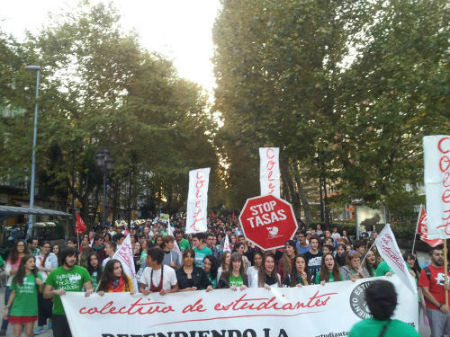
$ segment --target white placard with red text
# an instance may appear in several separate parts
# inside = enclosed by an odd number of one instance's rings
[[[149,337],[168,336],[174,337],[225,336],[241,337],[248,336],[260,337],[273,336],[346,336],[353,325],[360,320],[369,316],[364,298],[364,289],[375,279],[387,279],[395,285],[398,296],[398,305],[393,317],[418,327],[418,305],[417,296],[412,296],[395,275],[388,277],[361,279],[354,282],[346,281],[295,288],[248,289],[244,291],[233,291],[229,289],[214,290],[208,293],[204,291],[181,292],[161,296],[157,294],[148,295],[123,293],[107,293],[102,297],[96,294],[85,298],[83,293],[68,293],[61,297],[71,330],[73,336],[131,337],[132,335]]]
[[[117,259],[121,262],[124,273],[129,276],[132,281],[135,292],[138,290],[134,261],[134,257],[131,245],[130,235],[127,235],[125,239],[122,244],[114,254],[113,259]]]
[[[186,228],[186,233],[192,233],[207,232],[207,199],[209,180],[210,168],[201,168],[203,169],[191,170],[189,173],[189,189],[187,205]]]
[[[407,267],[400,250],[398,246],[394,235],[391,229],[389,224],[386,224],[382,231],[380,232],[375,241],[378,252],[383,259],[388,265],[396,274],[406,287],[408,287],[413,294],[417,294],[417,288],[415,282],[413,278],[408,271]]]
[[[428,220],[428,239],[445,239],[450,238],[450,136],[436,135],[438,136],[427,136],[423,138],[424,156],[424,177],[426,196],[426,209]]]
[[[260,162],[260,178],[261,194],[262,196],[272,194],[279,198],[280,198],[280,180],[279,157],[279,148],[271,147],[265,148],[259,148]]]

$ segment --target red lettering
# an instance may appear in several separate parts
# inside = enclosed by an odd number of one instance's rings
[[[441,198],[444,203],[450,203],[450,190],[448,187],[443,193]]]
[[[443,148],[443,144],[446,140],[450,139],[450,137],[444,137],[440,139],[438,143],[438,149],[440,152],[445,154],[449,152],[450,150],[444,150]]]
[[[145,303],[141,303],[142,298],[140,298],[129,306],[123,306],[118,309],[114,306],[114,302],[110,301],[101,308],[95,306],[88,309],[86,307],[82,307],[79,311],[80,314],[87,314],[91,315],[96,314],[104,315],[109,314],[134,315],[135,314],[144,315],[156,313],[167,313],[176,311],[169,305],[167,305],[163,302],[152,302],[148,298],[149,302]]]
[[[201,303],[202,301],[202,299],[200,299],[193,304],[193,305],[191,304],[187,305],[182,311],[182,313],[198,312],[202,312],[206,311]]]
[[[267,148],[266,151],[266,157],[270,159],[273,159],[275,156],[275,150],[272,148]]]
[[[440,159],[439,163],[439,167],[441,171],[442,172],[446,172],[450,167],[450,158],[446,156],[442,156]]]

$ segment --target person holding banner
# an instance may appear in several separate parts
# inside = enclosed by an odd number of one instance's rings
[[[102,269],[98,256],[96,252],[91,252],[88,257],[87,262],[87,269],[90,275],[92,284],[94,291],[96,291],[102,275]]]
[[[122,265],[120,261],[115,259],[110,259],[112,260],[108,261],[102,274],[102,276],[98,286],[98,291],[97,291],[100,296],[103,296],[105,292],[130,292],[131,295],[135,293],[132,282],[128,275],[124,273]]]
[[[289,275],[290,275],[294,265],[294,260],[298,253],[296,248],[295,241],[293,240],[288,240],[285,244],[285,249],[284,251],[278,267],[278,273],[280,274],[281,278],[283,284],[290,284],[290,282]]]
[[[183,252],[183,256],[182,267],[176,271],[178,286],[181,291],[185,291],[202,290],[206,289],[207,293],[208,292],[214,289],[208,278],[204,270],[194,265],[195,255],[194,251],[192,249],[188,249]]]
[[[376,275],[376,271],[378,266],[378,260],[376,255],[373,249],[372,249],[367,252],[364,262],[363,260],[363,262],[362,267],[367,270],[368,274],[366,274],[368,278],[369,277],[373,277]]]
[[[156,246],[148,249],[146,263],[147,266],[144,270],[139,280],[139,291],[145,295],[147,295],[153,292],[158,292],[162,295],[178,291],[178,285],[175,270],[169,266],[166,266],[162,264],[164,256],[164,251],[159,247]]]
[[[330,253],[323,256],[321,265],[320,272],[316,274],[315,284],[320,284],[324,285],[326,283],[331,282],[342,281],[343,279],[341,274],[337,263],[333,255]]]
[[[263,257],[263,253],[258,251],[256,251],[253,256],[254,264],[254,265],[249,267],[247,270],[247,274],[249,282],[249,287],[252,288],[256,288],[257,286],[258,274],[262,266]]]
[[[340,272],[344,280],[350,280],[354,281],[355,279],[362,278],[366,278],[369,274],[367,270],[364,267],[360,268],[361,260],[361,256],[359,252],[355,251],[351,251],[347,254],[346,261],[346,265],[340,268]]]
[[[203,263],[203,269],[207,275],[208,279],[215,290],[217,287],[217,277],[218,271],[217,260],[214,255],[209,255],[204,258]]]
[[[290,286],[293,287],[298,287],[310,285],[309,284],[311,278],[307,264],[307,261],[304,255],[297,255],[294,260],[294,267],[293,267],[289,278],[290,280]]]
[[[237,252],[231,253],[229,271],[223,272],[218,282],[217,288],[229,288],[235,291],[236,289],[245,290],[248,286],[248,279],[245,273],[241,255]]]
[[[257,287],[269,289],[272,288],[277,288],[281,287],[281,278],[277,271],[275,255],[269,252],[264,255],[261,269],[259,270],[258,277],[255,283]]]
[[[61,300],[60,296],[64,295],[68,292],[81,292],[84,286],[86,296],[92,295],[93,290],[88,271],[83,267],[75,265],[77,258],[77,250],[70,248],[65,248],[60,255],[60,266],[52,271],[45,282],[44,294],[43,298],[54,298],[54,303],[52,317],[53,333],[54,337],[70,337],[72,336]]]
[[[448,286],[445,286],[445,276],[444,271],[447,267],[444,264],[444,255],[442,246],[432,247],[431,254],[431,264],[421,270],[419,281],[419,285],[422,289],[425,300],[427,315],[430,322],[431,336],[450,336],[450,321],[449,308],[445,300],[445,292],[448,292]],[[447,275],[450,276],[450,274],[447,270]]]

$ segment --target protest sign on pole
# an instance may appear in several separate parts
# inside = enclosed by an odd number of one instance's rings
[[[138,289],[138,284],[137,284],[135,268],[134,263],[134,258],[131,243],[130,235],[127,235],[125,239],[120,247],[114,254],[113,259],[116,259],[120,261],[122,265],[123,271],[127,276],[129,276],[133,284],[135,291],[139,290]]]
[[[450,238],[450,136],[437,135],[439,136],[427,136],[423,138],[424,156],[424,177],[426,196],[426,209],[428,221],[428,239],[445,239]]]
[[[394,235],[388,223],[385,226],[378,236],[375,241],[379,254],[388,265],[395,273],[399,278],[413,293],[417,293],[416,285],[414,280],[407,269],[407,267],[400,250],[398,246]]]
[[[259,148],[260,162],[260,178],[261,194],[262,196],[272,194],[279,198],[280,198],[280,180],[279,157],[279,148],[273,147],[268,147],[266,148]]]
[[[207,232],[207,199],[209,180],[210,168],[201,168],[203,169],[191,170],[189,173],[189,188],[187,205],[186,228],[186,233],[192,233]]]
[[[444,243],[444,240],[440,239],[428,239],[428,220],[425,208],[423,205],[421,205],[419,214],[418,219],[416,231],[420,235],[420,239],[425,242],[432,247],[435,247]],[[413,253],[414,251],[414,244],[413,246]]]
[[[231,244],[228,236],[229,235],[225,235],[223,250],[223,252],[231,252],[232,250]]]
[[[252,288],[241,291],[233,291],[229,289],[218,289],[210,292],[200,291],[179,292],[161,296],[158,292],[149,295],[122,293],[106,293],[101,297],[96,293],[86,298],[83,293],[67,293],[61,298],[73,336],[131,337],[136,336],[206,337],[221,336],[231,337],[308,336],[347,336],[350,329],[356,322],[371,317],[364,296],[364,291],[374,280],[381,279],[387,280],[394,284],[398,297],[398,303],[393,318],[406,322],[418,329],[418,305],[417,296],[412,296],[396,275],[389,277],[372,278],[330,283],[300,287],[271,289],[271,291],[261,288]]]

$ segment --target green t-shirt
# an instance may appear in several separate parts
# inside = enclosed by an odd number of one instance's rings
[[[384,261],[381,261],[376,270],[376,275],[374,276],[385,276],[387,272],[392,272],[392,271],[388,264]]]
[[[68,270],[61,266],[53,270],[49,275],[45,283],[46,284],[50,285],[55,289],[63,289],[67,292],[81,292],[85,283],[90,281],[90,276],[88,271],[83,267],[76,265],[72,269]],[[53,314],[59,315],[63,315],[65,314],[63,306],[59,295],[55,295],[54,298]]]
[[[185,251],[186,249],[190,249],[190,245],[188,240],[183,238],[178,244],[179,247],[181,251]]]
[[[359,322],[354,325],[351,329],[349,333],[349,337],[368,337],[373,336],[375,337],[379,335],[383,327],[388,321],[381,321],[371,318]],[[395,337],[399,336],[408,337],[420,337],[420,334],[410,325],[406,323],[399,320],[393,319],[389,324],[385,332],[384,337]]]
[[[320,284],[320,273],[319,271],[316,275],[315,284]],[[334,281],[334,276],[332,272],[329,272],[329,281],[327,282],[334,282],[335,280]],[[343,278],[341,274],[340,275],[340,281],[343,281]]]
[[[16,296],[15,297],[9,314],[12,316],[38,316],[38,290],[39,286],[36,284],[36,280],[34,275],[31,273],[24,277],[23,285],[16,283],[12,282],[10,288],[16,292]],[[41,275],[38,273],[38,278],[42,279]]]
[[[195,256],[195,265],[198,267],[203,269],[203,261],[204,257],[208,255],[212,255],[212,250],[209,248],[205,246],[201,249],[194,248]]]
[[[230,274],[229,279],[229,285],[230,287],[233,286],[239,287],[243,285],[244,284],[243,279],[241,275],[237,276],[237,277],[232,274]]]
[[[211,273],[207,273],[207,274],[208,279],[215,290],[217,287],[217,278],[212,278],[212,277]]]
[[[97,277],[98,272],[97,271],[93,271],[92,276],[91,274],[91,278],[92,286],[94,291],[97,291],[98,284]]]

